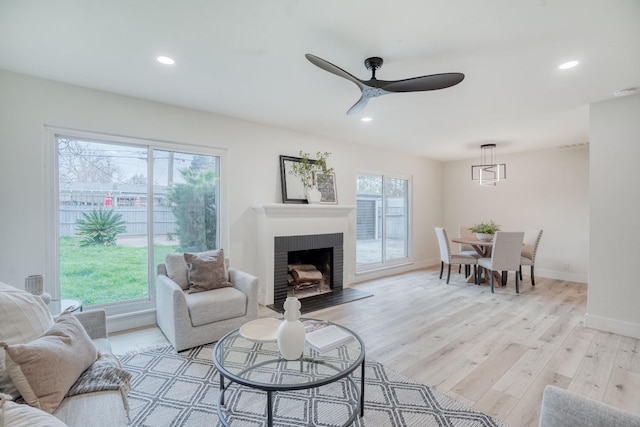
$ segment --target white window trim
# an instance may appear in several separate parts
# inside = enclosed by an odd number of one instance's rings
[[[218,156],[220,160],[220,203],[223,207],[218,211],[220,224],[219,236],[220,248],[229,248],[228,217],[229,208],[228,195],[228,181],[227,176],[228,150],[224,148],[214,147],[201,144],[184,143],[95,132],[49,125],[45,125],[43,142],[44,146],[45,172],[45,180],[44,184],[46,189],[45,212],[45,291],[51,295],[53,299],[60,299],[59,274],[59,233],[58,226],[59,218],[57,200],[59,192],[57,174],[58,169],[57,142],[57,136],[62,135],[92,141],[119,143],[170,151],[180,151],[211,156]],[[149,301],[135,301],[112,305],[98,306],[105,309],[109,315],[119,315],[144,312],[150,310],[155,310],[155,286],[150,287]],[[149,263],[150,278],[155,277],[157,267]],[[153,164],[148,164],[151,170],[149,182],[153,182]]]

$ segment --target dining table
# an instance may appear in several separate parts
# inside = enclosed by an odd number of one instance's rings
[[[455,238],[451,238],[451,242],[457,243],[464,244],[472,246],[475,251],[483,258],[490,258],[493,245],[493,239],[486,241],[480,240],[476,238],[472,237],[457,237]],[[475,283],[475,279],[472,272],[467,278],[467,283]],[[494,279],[498,280],[498,283],[501,283],[501,278],[500,273],[494,271]],[[482,284],[487,282],[487,274],[481,274],[480,281]]]

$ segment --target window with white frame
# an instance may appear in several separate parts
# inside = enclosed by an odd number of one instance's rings
[[[51,257],[48,261],[48,277],[54,277],[54,296],[63,299],[78,299],[86,306],[104,307],[111,313],[123,313],[155,307],[155,270],[157,264],[163,262],[167,254],[177,252],[195,252],[218,248],[221,244],[221,214],[222,210],[221,171],[223,152],[182,145],[67,131],[52,130],[50,134],[50,161],[53,173],[51,199],[54,214],[50,226]]]
[[[409,238],[409,191],[410,181],[408,177],[399,177],[371,174],[357,174],[357,219],[356,242],[356,271],[370,270],[397,263],[408,258]]]

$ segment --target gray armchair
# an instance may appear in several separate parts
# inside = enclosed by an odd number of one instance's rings
[[[165,263],[157,265],[156,314],[158,325],[171,344],[179,351],[219,340],[225,334],[249,321],[257,318],[258,302],[258,279],[252,275],[229,267],[229,280],[234,286],[194,293],[188,293],[178,284],[168,277]]]

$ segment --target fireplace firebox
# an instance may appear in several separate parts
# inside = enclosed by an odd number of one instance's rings
[[[343,289],[343,233],[338,233],[293,236],[276,236],[274,244],[274,306],[281,306],[288,296],[304,297],[305,294],[318,295],[324,293],[340,291]]]

